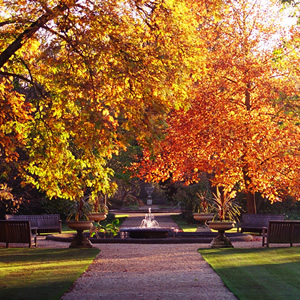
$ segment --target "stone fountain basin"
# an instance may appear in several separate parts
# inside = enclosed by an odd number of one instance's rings
[[[172,228],[166,228],[158,227],[152,228],[148,227],[143,228],[139,227],[131,227],[129,228],[122,228],[121,231],[126,232],[127,232],[129,237],[134,238],[144,238],[149,239],[162,238],[166,238],[170,235],[168,234],[173,231]]]

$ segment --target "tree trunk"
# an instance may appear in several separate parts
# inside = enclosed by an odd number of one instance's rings
[[[246,193],[247,207],[247,213],[252,214],[256,214],[256,208],[255,193],[253,193],[249,191]]]
[[[247,213],[254,214],[256,214],[256,208],[255,193],[250,191],[252,181],[250,176],[249,175],[247,163],[246,164],[243,168],[243,174],[245,185],[246,192],[247,208]],[[251,83],[247,83],[247,87],[245,91],[245,103],[247,111],[250,111],[251,109],[251,102],[250,93]]]
[[[256,214],[256,208],[255,193],[250,191],[252,190],[250,189],[251,185],[251,181],[252,182],[251,178],[248,174],[248,169],[247,165],[243,167],[243,175],[245,186],[246,195],[247,205],[247,213]]]

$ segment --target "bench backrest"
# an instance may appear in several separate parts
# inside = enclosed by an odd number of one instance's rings
[[[60,216],[59,214],[47,214],[45,215],[5,215],[5,219],[8,220],[23,220],[30,221],[32,227],[42,228],[44,226],[53,226],[54,228],[58,226],[59,226]]]
[[[268,228],[268,243],[274,243],[278,242],[285,243],[289,243],[291,240],[291,233],[290,222],[286,221],[285,222],[273,221],[269,221]]]
[[[300,220],[296,222],[294,222],[293,229],[293,242],[296,243],[300,243]]]
[[[31,246],[31,229],[30,222],[28,221],[20,221],[16,220],[12,221],[6,221],[0,220],[0,240],[1,242],[12,243],[29,243]]]
[[[6,232],[5,225],[4,221],[0,220],[0,242],[6,242]]]
[[[267,242],[270,243],[299,243],[300,241],[300,221],[292,220],[287,220],[285,221],[269,221],[268,231]]]
[[[277,220],[279,221],[284,220],[285,216],[283,215],[275,215],[257,214],[242,214],[241,219],[241,223],[244,224],[256,226],[267,227],[270,220]]]

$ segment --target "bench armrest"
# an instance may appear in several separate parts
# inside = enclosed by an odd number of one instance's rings
[[[31,227],[31,232],[34,239],[34,242],[36,248],[37,246],[37,233],[38,227]]]
[[[267,238],[267,227],[262,227],[262,247],[264,247],[265,243],[265,238]]]

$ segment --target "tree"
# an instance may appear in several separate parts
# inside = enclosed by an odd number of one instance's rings
[[[29,183],[46,192],[48,196],[74,199],[82,196],[87,192],[108,194],[113,191],[110,179],[114,172],[107,165],[107,161],[121,150],[126,148],[129,137],[134,135],[140,144],[147,146],[155,136],[159,136],[165,125],[165,114],[173,108],[183,107],[188,99],[188,89],[195,80],[191,75],[196,73],[196,69],[203,69],[205,57],[201,40],[195,39],[198,21],[200,16],[196,14],[207,1],[180,1],[174,0],[158,1],[148,0],[101,1],[75,0],[51,1],[1,0],[0,4],[3,9],[0,15],[0,77],[1,109],[0,128],[1,146],[0,161],[18,160],[18,169],[25,183]],[[211,12],[215,11],[220,1],[210,1]]]
[[[299,94],[299,87],[296,83],[300,74],[293,71],[299,64],[299,54],[294,37],[298,35],[297,27],[292,28],[287,32],[276,23],[274,1],[269,1],[269,6],[260,6],[258,1],[228,1],[220,20],[216,22],[209,20],[200,26],[199,35],[205,42],[209,51],[206,77],[194,86],[191,108],[187,110],[172,111],[167,121],[169,125],[166,131],[166,139],[156,145],[157,153],[145,150],[144,160],[138,166],[141,175],[149,180],[166,180],[171,177],[173,181],[181,180],[188,184],[199,180],[199,173],[206,172],[211,174],[213,184],[224,186],[230,189],[235,188],[247,194],[247,212],[256,213],[255,193],[259,192],[271,201],[278,201],[285,195],[290,194],[300,199],[300,155],[299,142],[300,135],[299,116],[282,111],[282,97],[297,98]],[[293,58],[293,65],[289,64]]]

